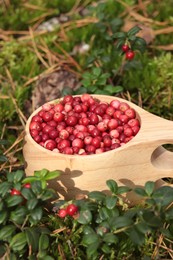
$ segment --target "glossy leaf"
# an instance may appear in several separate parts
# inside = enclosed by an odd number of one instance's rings
[[[6,200],[7,206],[10,207],[16,206],[23,202],[23,197],[19,195],[20,196],[16,195],[13,195],[15,196],[8,197]]]
[[[6,226],[1,228],[0,233],[0,240],[5,241],[6,241],[6,239],[10,237],[11,235],[12,237],[12,235],[16,229],[17,228],[13,225],[6,225]]]
[[[116,229],[129,226],[134,222],[132,220],[125,216],[119,216],[113,220],[112,221],[112,228],[115,229]]]
[[[141,29],[140,27],[136,26],[132,27],[127,33],[128,37],[129,37],[138,33]]]
[[[118,239],[117,236],[112,233],[106,233],[103,238],[103,241],[109,244],[117,244],[118,243]]]
[[[150,196],[151,196],[153,192],[155,187],[155,183],[151,181],[148,181],[145,185],[145,191],[149,197]]]
[[[88,195],[89,198],[99,202],[100,200],[100,202],[104,200],[106,196],[105,194],[99,191],[92,191],[94,192],[90,192]]]
[[[4,223],[7,219],[8,215],[7,211],[3,210],[5,211],[1,211],[0,214],[0,224]]]
[[[116,194],[118,190],[118,186],[116,182],[117,181],[112,180],[108,180],[107,182],[106,180],[106,183],[110,190],[113,194]]]
[[[82,244],[86,245],[86,246],[100,242],[99,241],[99,236],[95,233],[93,234],[89,235],[91,234],[85,235],[84,236],[82,240]]]
[[[15,210],[11,212],[10,219],[12,221],[18,224],[22,224],[23,223],[25,218],[27,214],[27,211],[25,207],[24,206],[22,207],[16,208]]]
[[[41,207],[38,207],[34,209],[31,211],[31,215],[32,219],[36,222],[35,223],[41,220],[43,212],[43,211]]]
[[[49,246],[49,237],[45,234],[41,234],[39,240],[39,251],[46,250]]]
[[[56,178],[60,176],[60,171],[56,171],[58,170],[54,171],[51,171],[47,173],[44,177],[45,180],[51,180]]]
[[[79,218],[76,220],[81,224],[89,224],[92,219],[92,215],[90,210],[81,210],[80,213]]]
[[[27,188],[23,188],[21,192],[24,198],[28,200],[33,199],[35,196],[32,190]]]
[[[28,246],[31,248],[31,252],[36,252],[38,250],[39,242],[39,235],[40,235],[38,231],[36,230],[38,229],[33,228],[29,228],[29,227],[25,230],[26,236],[26,238]]]
[[[0,184],[0,193],[2,196],[3,198],[6,194],[7,193],[8,193],[12,187],[12,184],[8,182],[3,182],[1,183]]]
[[[129,234],[129,236],[133,243],[141,246],[144,242],[145,240],[145,235],[137,230],[133,228],[133,230],[132,228]]]
[[[27,244],[26,236],[25,232],[20,232],[22,233],[19,233],[14,236],[13,237],[10,243],[10,246],[14,252],[19,251],[21,251]]]
[[[31,198],[33,199],[29,199],[26,204],[26,205],[28,209],[28,210],[32,210],[37,206],[38,202],[39,202],[37,198]]]
[[[105,200],[105,204],[108,209],[113,209],[116,205],[117,201],[117,197],[109,196],[107,196]]]
[[[14,182],[16,183],[20,182],[23,178],[24,176],[24,172],[21,170],[17,170],[14,174],[13,172],[14,178]]]
[[[139,195],[139,196],[146,197],[148,196],[144,189],[142,188],[141,188],[138,187],[134,189],[135,193]]]

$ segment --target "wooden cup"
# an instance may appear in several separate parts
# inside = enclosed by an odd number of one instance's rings
[[[140,130],[134,138],[122,147],[104,153],[84,156],[78,155],[66,155],[50,151],[40,146],[34,141],[29,132],[29,127],[32,117],[40,111],[41,107],[32,113],[26,124],[25,133],[25,139],[23,149],[23,153],[26,166],[25,170],[27,175],[33,175],[34,171],[45,168],[49,170],[60,170],[62,174],[57,180],[50,181],[49,185],[57,191],[61,198],[68,199],[72,199],[81,194],[86,194],[90,191],[98,190],[99,191],[107,192],[108,188],[106,184],[107,180],[112,179],[122,186],[129,186],[130,188],[139,187],[143,187],[147,181],[152,181],[156,182],[156,186],[166,185],[162,178],[173,178],[173,153],[165,149],[162,145],[167,144],[173,144],[173,122],[162,118],[145,111],[145,110],[130,102],[120,98],[102,95],[92,95],[102,101],[110,103],[112,100],[117,99],[122,102],[126,102],[130,107],[135,109],[138,119],[140,120],[141,126]],[[133,192],[129,192],[124,197],[126,201],[132,204],[136,203],[140,199]],[[59,100],[55,100],[49,103],[54,103]]]

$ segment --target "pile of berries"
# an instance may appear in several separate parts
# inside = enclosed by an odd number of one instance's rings
[[[135,52],[130,48],[128,44],[123,44],[122,46],[122,50],[125,54],[126,59],[128,60],[132,60],[135,56]]]
[[[63,208],[59,209],[58,214],[57,214],[60,218],[64,218],[68,215],[73,217],[73,216],[77,214],[78,210],[78,207],[74,204],[70,204],[65,208]]]
[[[43,105],[41,110],[35,115],[32,118],[29,126],[30,134],[35,141],[41,146],[54,152],[72,155],[76,154],[79,155],[86,155],[103,153],[120,147],[130,141],[138,132],[140,128],[140,123],[136,116],[136,111],[125,102],[121,102],[117,99],[111,101],[110,104],[97,99],[88,94],[84,94],[81,96],[76,96],[66,95],[59,103],[53,104],[47,103]]]

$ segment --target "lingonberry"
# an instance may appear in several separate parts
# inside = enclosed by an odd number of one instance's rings
[[[135,118],[136,117],[136,113],[134,109],[130,108],[129,107],[126,111],[125,109],[125,115],[126,115],[131,119]]]
[[[31,184],[30,183],[26,183],[22,186],[25,188],[30,189],[31,188]]]
[[[123,52],[127,52],[129,50],[129,46],[127,44],[123,44],[122,47],[121,47]]]
[[[133,60],[135,55],[135,52],[131,50],[128,50],[125,54],[127,60]]]
[[[69,204],[66,209],[66,211],[67,215],[74,216],[78,211],[78,207],[74,204]]]
[[[42,117],[45,122],[51,121],[53,119],[53,115],[54,114],[50,113],[50,111],[46,111],[43,115]]]
[[[59,210],[57,215],[61,218],[65,218],[67,215],[67,210],[62,208],[62,209]]]
[[[123,102],[117,99],[111,101],[110,104],[96,99],[88,94],[84,94],[80,97],[74,97],[70,95],[65,96],[59,104],[52,104],[46,103],[38,113],[34,115],[29,126],[30,134],[37,143],[47,149],[55,152],[67,154],[77,154],[82,155],[105,152],[123,145],[132,139],[138,132],[140,128],[140,122],[136,117],[136,113],[134,109],[130,107],[127,102]]]
[[[10,195],[12,196],[16,196],[14,195],[19,196],[21,195],[21,192],[18,190],[14,188],[10,191]]]
[[[68,118],[67,116],[66,123],[68,126],[75,126],[76,125],[78,120],[76,116],[69,116]]]
[[[52,149],[56,148],[57,145],[55,141],[50,139],[51,140],[47,140],[44,145],[45,148],[49,150],[54,150]]]
[[[79,138],[75,138],[72,142],[72,147],[75,147],[76,146],[80,148],[83,148],[84,144],[83,140],[82,140]]]

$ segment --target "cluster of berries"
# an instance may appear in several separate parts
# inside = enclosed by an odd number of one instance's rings
[[[63,208],[59,209],[58,214],[57,214],[60,218],[64,218],[68,215],[73,217],[73,216],[77,214],[78,210],[78,207],[74,204],[73,203],[69,204],[66,208]]]
[[[125,54],[126,59],[128,60],[132,60],[134,58],[135,54],[135,52],[130,48],[128,44],[123,44],[122,46],[122,50]]]

